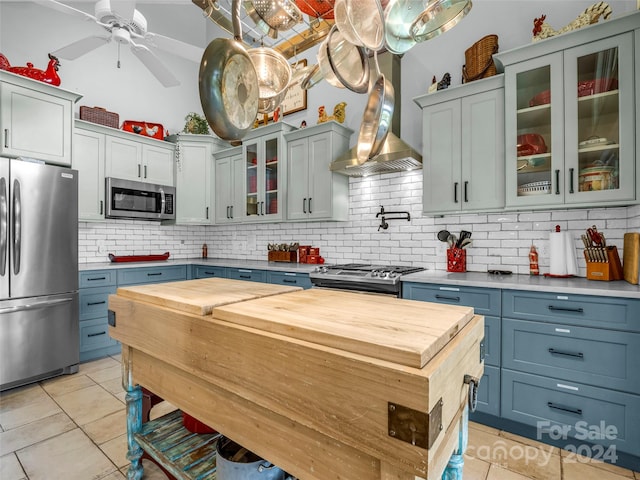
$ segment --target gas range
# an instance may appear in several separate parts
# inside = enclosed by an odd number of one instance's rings
[[[402,275],[425,270],[421,267],[380,265],[354,263],[350,264],[318,266],[310,275],[310,279],[314,286],[320,287],[335,288],[368,292],[393,294],[399,297],[401,285],[400,283]]]

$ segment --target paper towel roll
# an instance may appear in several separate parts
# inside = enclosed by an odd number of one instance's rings
[[[577,261],[575,249],[572,239],[567,232],[561,232],[559,226],[556,226],[556,231],[550,233],[550,274],[559,276],[572,275],[577,275]]]

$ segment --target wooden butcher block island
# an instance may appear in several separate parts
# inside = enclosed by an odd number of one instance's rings
[[[142,452],[135,437],[142,429],[140,385],[302,480],[350,480],[438,478],[447,470],[447,478],[461,478],[462,454],[466,444],[466,418],[469,389],[482,375],[481,344],[485,322],[469,308],[398,299],[393,297],[320,289],[300,290],[292,287],[214,278],[122,288],[109,298],[110,335],[123,344],[123,382],[127,390],[130,478],[142,478],[139,459]]]

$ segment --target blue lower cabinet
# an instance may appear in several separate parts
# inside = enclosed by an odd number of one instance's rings
[[[90,320],[80,321],[80,362],[84,362],[120,353],[121,349],[119,342],[109,336],[107,317]]]
[[[480,381],[480,385],[478,391],[477,406],[476,411],[496,416],[496,417],[500,416],[500,389],[501,385],[500,376],[501,376],[499,367],[490,366],[485,364],[484,373]],[[469,417],[473,420],[473,414]]]
[[[267,278],[266,271],[262,270],[251,269],[241,268],[233,268],[227,267],[227,277],[231,279],[259,282],[266,282]]]
[[[227,278],[226,269],[225,267],[213,266],[194,265],[192,268],[192,279],[209,278],[215,277],[222,278]]]
[[[277,284],[291,286],[297,286],[306,289],[311,288],[312,284],[309,277],[309,274],[305,273],[291,272],[283,272],[267,271],[267,282],[273,284]]]
[[[484,331],[485,335],[483,341],[485,354],[484,359],[486,365],[490,365],[496,367],[500,367],[501,363],[501,318],[490,316],[484,316]]]
[[[538,428],[540,442],[544,442],[550,439],[566,441],[566,448],[579,448],[588,444],[595,444],[614,448],[618,451],[637,455],[640,449],[640,396],[592,386],[574,382],[519,372],[502,368],[501,413],[502,417]]]
[[[187,265],[174,265],[172,266],[144,267],[140,268],[122,268],[117,271],[117,282],[118,286],[166,282],[175,281],[186,280],[187,276]]]
[[[407,282],[402,282],[402,298],[425,301],[430,302],[473,307],[476,314],[501,317],[501,294],[499,289],[446,285],[438,285]]]

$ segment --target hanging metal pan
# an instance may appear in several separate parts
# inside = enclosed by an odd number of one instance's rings
[[[240,140],[252,127],[258,111],[259,88],[257,75],[251,59],[241,41],[242,36],[240,18],[240,0],[233,0],[232,7],[232,18],[234,33],[234,39],[216,38],[206,48],[201,61],[199,73],[199,89],[201,104],[206,118],[213,131],[222,139],[230,141]]]
[[[405,53],[413,47],[416,42],[411,35],[409,30],[412,24],[417,17],[424,9],[425,0],[391,0],[387,5],[384,11],[385,33],[385,38],[384,40],[386,49],[395,54],[401,55]]]
[[[333,72],[342,85],[352,91],[359,93],[365,93],[368,91],[370,75],[368,56],[364,48],[359,46],[354,45],[345,39],[341,33],[334,24],[327,38],[327,55],[330,66]]]
[[[362,164],[368,160],[376,156],[380,152],[388,134],[394,110],[394,90],[392,85],[380,72],[377,59],[377,54],[374,53],[374,59],[377,75],[377,79],[371,89],[360,128],[356,150],[358,164]]]
[[[382,48],[384,41],[384,20],[382,7],[379,0],[335,0],[334,9],[335,23],[345,39],[355,45],[365,47],[372,51],[377,51]]]
[[[454,27],[461,19],[465,17],[472,7],[472,0],[431,0],[425,9],[412,23],[409,30],[412,37],[416,42],[422,42],[433,38],[440,34],[445,32]]]

